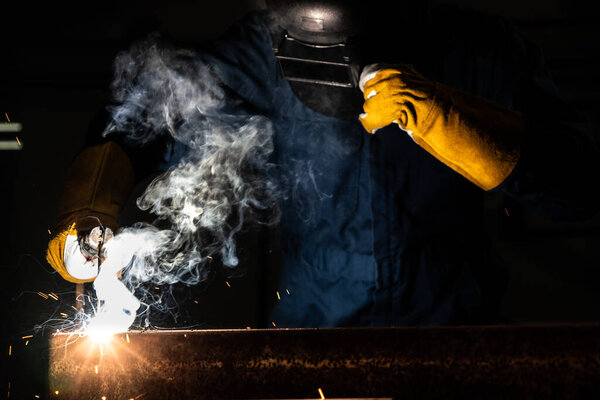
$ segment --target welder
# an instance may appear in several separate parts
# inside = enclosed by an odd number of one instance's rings
[[[600,202],[588,178],[600,172],[600,154],[587,121],[561,99],[545,68],[541,52],[506,19],[451,6],[439,6],[430,10],[410,0],[392,5],[385,2],[309,1],[268,1],[268,10],[253,12],[230,28],[224,36],[198,50],[228,90],[232,106],[270,118],[275,130],[274,162],[285,170],[294,170],[300,160],[311,167],[311,185],[298,185],[291,196],[280,199],[282,255],[280,289],[292,292],[276,303],[270,317],[279,327],[388,326],[486,323],[497,322],[506,272],[496,262],[484,233],[483,202],[486,191],[499,192],[556,220],[574,220],[593,216]],[[59,212],[59,233],[49,244],[48,261],[67,281],[88,282],[97,274],[97,244],[103,242],[92,229],[99,226],[110,235],[118,229],[117,218],[133,184],[133,169],[123,146],[113,141],[86,148],[75,160],[67,178]],[[172,151],[164,154],[163,165],[173,165]]]

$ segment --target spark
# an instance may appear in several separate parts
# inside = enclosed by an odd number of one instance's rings
[[[32,335],[26,335],[28,336],[23,336],[22,339],[26,339],[31,338],[34,336]]]
[[[143,393],[139,395],[134,398],[134,400],[136,400],[140,398],[146,394],[147,393]]]
[[[47,230],[49,235],[51,235],[51,230],[49,229]]]
[[[5,116],[7,120],[7,122],[11,123],[9,122],[11,122],[9,118],[7,113],[5,111]]]
[[[272,324],[275,328],[276,326],[275,322],[272,322]]]
[[[29,342],[29,341],[28,339],[25,343],[25,346],[27,346]]]
[[[55,394],[58,395],[59,393],[58,389],[57,391],[56,389]]]
[[[211,256],[207,256],[208,259],[212,260],[213,258]]]
[[[130,339],[128,334],[126,334],[126,339],[127,343],[130,343]]]
[[[287,289],[286,288],[286,293],[289,295],[291,295],[290,291]]]
[[[45,294],[41,292],[37,292],[38,295],[46,299],[48,299],[48,295]]]
[[[16,140],[19,146],[23,146],[22,145],[18,137],[15,137]]]
[[[230,287],[231,287],[231,286],[227,280],[226,282],[227,286]]]
[[[101,400],[102,398],[102,400],[106,400],[106,396],[102,396]]]
[[[324,393],[323,392],[321,388],[318,388],[318,391],[320,395],[321,399],[325,399]]]
[[[52,292],[51,292],[47,295],[50,297],[57,301],[58,301],[58,296]]]
[[[34,395],[35,398],[40,398],[40,396],[38,395]]]
[[[9,349],[8,354],[10,357],[12,353],[12,345],[9,345]]]
[[[95,374],[98,374],[98,365],[95,365]]]
[[[276,292],[278,300],[282,299],[280,297],[279,291]]]
[[[507,208],[504,209],[504,210],[507,216],[510,216],[509,212]]]
[[[194,303],[199,304],[197,300],[194,300]]]
[[[68,318],[68,314],[61,312],[60,315],[64,318]]]

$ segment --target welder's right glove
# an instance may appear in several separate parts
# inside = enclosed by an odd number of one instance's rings
[[[105,241],[110,239],[118,227],[117,219],[120,211],[128,198],[134,184],[133,168],[127,155],[115,142],[103,144],[87,148],[78,155],[68,170],[59,207],[58,220],[54,231],[58,233],[49,241],[46,257],[51,266],[67,281],[77,283],[93,281],[98,273],[98,259],[102,258],[101,246]]]
[[[365,102],[363,106],[365,113],[360,116],[360,121],[366,130],[371,133],[392,123],[396,123],[419,145],[439,160],[484,190],[490,190],[501,184],[513,170],[520,155],[521,140],[524,135],[524,125],[521,114],[469,93],[456,90],[440,83],[428,80],[418,73],[410,65],[391,66],[372,65],[366,67],[361,75],[359,84],[364,93]]]

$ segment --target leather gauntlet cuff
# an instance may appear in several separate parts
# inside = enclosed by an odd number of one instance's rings
[[[475,95],[453,89],[436,82],[433,100],[421,123],[417,125],[413,133],[413,139],[428,152],[484,190],[490,190],[500,185],[511,173],[519,159],[525,127],[521,114]]]

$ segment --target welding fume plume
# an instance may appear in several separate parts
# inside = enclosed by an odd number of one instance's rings
[[[136,318],[136,311],[143,305],[142,313],[153,307],[160,309],[160,300],[148,287],[180,283],[194,285],[206,279],[209,273],[207,260],[217,255],[225,268],[233,270],[239,262],[236,254],[235,235],[249,223],[271,224],[278,221],[277,186],[271,177],[269,157],[273,150],[271,122],[264,117],[226,113],[223,92],[206,60],[193,51],[174,48],[153,34],[147,39],[133,45],[129,51],[118,54],[115,63],[115,77],[112,87],[117,106],[110,108],[112,118],[103,135],[122,134],[128,144],[141,146],[164,137],[170,137],[174,146],[182,153],[180,160],[152,182],[137,200],[137,206],[158,216],[154,225],[139,223],[122,229],[104,245],[105,257],[94,285],[100,305],[95,314],[88,322],[88,330],[103,332],[126,331]]]

